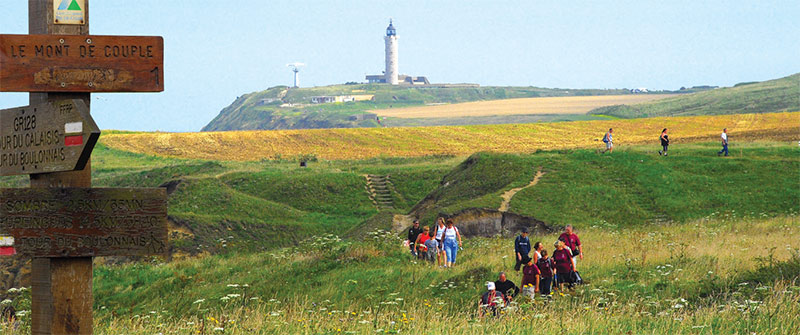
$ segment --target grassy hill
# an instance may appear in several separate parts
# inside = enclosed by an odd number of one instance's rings
[[[746,113],[767,113],[800,111],[800,73],[786,77],[763,82],[745,83],[733,87],[716,89],[690,94],[677,96],[656,101],[630,105],[619,105],[599,108],[594,110],[589,114],[629,118],[669,116],[704,115],[712,115]]]
[[[202,131],[252,130],[265,129],[303,129],[328,128],[380,127],[374,116],[363,119],[353,119],[353,115],[366,114],[368,110],[420,106],[427,104],[451,103],[518,98],[630,94],[627,90],[563,89],[554,89],[531,87],[451,87],[439,86],[419,87],[393,86],[382,84],[357,84],[304,88],[290,88],[283,86],[274,87],[264,91],[246,94],[237,98],[232,104],[222,110]],[[340,103],[311,104],[311,96],[338,96],[340,95],[373,95],[372,100]]]
[[[95,186],[128,187],[170,185],[169,210],[174,261],[153,260],[119,265],[97,265],[94,280],[97,333],[309,333],[372,332],[435,333],[448,326],[451,333],[520,332],[542,327],[556,332],[558,314],[572,321],[562,329],[579,332],[615,329],[634,332],[691,331],[692,326],[712,324],[716,332],[756,331],[771,332],[777,322],[789,331],[800,327],[795,302],[800,296],[800,288],[791,283],[800,273],[799,241],[800,183],[800,156],[795,142],[731,142],[732,158],[716,157],[717,143],[676,144],[671,157],[659,157],[650,146],[622,146],[611,155],[601,155],[590,149],[556,150],[519,154],[483,152],[469,156],[379,157],[362,160],[317,160],[302,168],[293,160],[238,161],[183,159],[127,152],[110,147],[102,136],[92,159]],[[411,213],[423,199],[434,199],[427,211],[418,211],[427,225],[437,213],[452,213],[465,208],[498,208],[503,191],[528,184],[539,166],[545,173],[537,185],[518,192],[511,200],[510,211],[538,218],[553,226],[575,224],[588,250],[581,272],[592,283],[551,303],[521,301],[498,322],[475,319],[473,302],[483,284],[501,270],[510,270],[509,238],[469,238],[459,258],[460,266],[448,272],[410,263],[397,233],[389,232],[391,215]],[[394,209],[379,211],[366,188],[366,175],[389,175]],[[18,311],[30,306],[29,292],[5,292]],[[2,186],[26,186],[25,177],[0,178]],[[760,308],[747,310],[756,322],[743,323],[740,306],[750,307],[755,300]],[[555,240],[555,235],[535,236],[544,242]],[[30,320],[21,317],[23,330]]]

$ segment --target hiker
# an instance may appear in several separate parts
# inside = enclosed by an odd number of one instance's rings
[[[487,311],[491,311],[492,315],[496,316],[498,311],[498,307],[503,308],[506,303],[506,299],[502,292],[496,291],[494,282],[487,282],[487,292],[484,293],[479,301],[478,310],[479,317],[483,317]]]
[[[570,252],[563,241],[557,240],[554,244],[555,249],[553,253],[553,261],[555,265],[556,273],[556,284],[561,290],[563,284],[567,284],[571,288],[576,282],[573,277],[575,266],[574,260]]]
[[[536,264],[540,272],[540,280],[539,291],[542,295],[546,296],[550,295],[551,290],[553,282],[553,274],[554,265],[552,259],[548,258],[548,254],[546,250],[542,250],[541,253],[542,257],[540,258]]]
[[[446,255],[444,247],[443,238],[444,231],[446,227],[445,225],[445,221],[443,217],[439,217],[437,220],[437,224],[434,228],[434,235],[435,239],[439,244],[437,258],[438,266],[441,267],[443,266],[443,263],[446,263]]]
[[[452,219],[448,219],[446,228],[444,229],[443,240],[444,248],[446,252],[447,261],[445,267],[451,267],[455,265],[458,248],[462,246],[462,242],[460,234],[458,230],[454,225],[454,221]]]
[[[523,285],[523,294],[531,298],[538,292],[540,291],[540,270],[531,258],[527,258],[523,260],[526,261],[526,265],[523,268],[522,287]]]
[[[425,255],[427,255],[427,247],[425,243],[431,238],[429,234],[430,228],[426,226],[423,229],[422,233],[419,234],[414,244],[416,245],[418,258],[421,259],[425,258]]]
[[[669,140],[667,132],[667,128],[663,128],[660,138],[661,144],[663,149],[658,153],[661,155],[667,156],[667,152],[669,144]]]
[[[534,250],[533,259],[534,264],[538,262],[539,258],[542,258],[541,251],[544,250],[543,245],[541,242],[538,241],[534,243],[533,250]]]
[[[612,136],[613,132],[613,128],[610,128],[608,132],[604,135],[603,142],[606,143],[606,150],[601,153],[609,152],[613,152],[613,140]]]
[[[503,293],[508,301],[510,301],[519,294],[520,289],[511,281],[507,279],[505,272],[500,272],[498,280],[494,282],[496,288],[499,292]]]
[[[407,241],[412,254],[416,257],[417,255],[416,246],[415,242],[420,234],[422,233],[422,229],[419,226],[419,220],[415,219],[411,228],[409,228]]]
[[[426,256],[425,259],[426,259],[432,264],[434,264],[439,253],[439,242],[434,238],[432,236],[424,242],[424,244],[427,248]]]
[[[722,143],[722,150],[718,152],[718,156],[722,154],[724,151],[725,156],[728,156],[728,143],[727,130],[725,127],[721,135]]]
[[[515,271],[519,271],[520,267],[523,263],[522,261],[524,257],[529,257],[530,249],[530,242],[528,236],[528,227],[523,227],[519,236],[517,236],[514,242],[514,245],[516,257],[516,262],[514,268]]]
[[[560,235],[558,239],[564,242],[566,246],[570,250],[574,263],[577,264],[577,260],[576,257],[580,257],[581,260],[583,260],[583,256],[582,247],[580,240],[575,233],[572,225],[567,225],[565,228],[565,232]]]

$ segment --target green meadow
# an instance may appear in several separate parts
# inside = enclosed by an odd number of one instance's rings
[[[360,161],[330,161],[311,159],[305,168],[289,158],[251,162],[181,160],[123,152],[103,146],[102,138],[92,157],[94,187],[168,187],[172,258],[144,258],[129,262],[98,258],[94,272],[96,334],[270,334],[279,333],[324,334],[352,333],[485,334],[542,331],[577,333],[795,334],[800,330],[800,221],[800,150],[795,143],[761,142],[731,144],[731,157],[716,157],[717,143],[703,143],[675,146],[668,157],[659,156],[652,146],[622,146],[609,155],[586,149],[507,154],[484,152],[465,157],[379,158]],[[466,239],[456,267],[442,270],[412,259],[402,244],[404,232],[392,231],[392,215],[415,212],[427,226],[440,214],[452,214],[467,208],[499,208],[503,192],[529,184],[538,170],[544,173],[537,185],[523,189],[511,199],[509,211],[538,219],[556,229],[572,223],[586,246],[586,257],[578,266],[587,283],[574,290],[559,291],[550,298],[518,299],[497,318],[478,318],[477,299],[487,281],[496,279],[498,271],[512,271],[513,237],[479,237]],[[378,210],[366,186],[366,175],[390,176],[393,208]],[[7,302],[22,312],[16,332],[4,324],[3,333],[28,333],[30,293],[27,289],[6,291]],[[558,232],[531,237],[551,251]],[[3,187],[26,187],[25,178],[1,178]],[[513,272],[509,278],[519,284],[520,274]]]

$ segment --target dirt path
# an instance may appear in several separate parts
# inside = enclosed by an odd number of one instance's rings
[[[539,180],[544,174],[541,167],[539,167],[532,181],[527,185],[522,187],[514,188],[506,192],[501,196],[503,200],[499,208],[499,211],[504,212],[508,210],[510,202],[514,195],[523,189],[531,187],[537,184]]]

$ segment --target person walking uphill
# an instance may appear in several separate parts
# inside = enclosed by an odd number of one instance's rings
[[[446,253],[444,248],[443,237],[444,232],[446,228],[444,218],[440,217],[437,219],[437,223],[434,229],[434,233],[433,235],[436,241],[440,243],[438,248],[439,252],[437,255],[437,262],[439,267],[443,267],[443,263],[446,263]]]
[[[408,232],[408,239],[409,247],[411,251],[412,255],[417,256],[417,252],[416,243],[418,237],[423,231],[419,225],[419,220],[414,220],[412,226]]]
[[[612,139],[613,132],[613,128],[610,128],[606,134],[604,135],[603,142],[606,143],[606,150],[601,153],[609,152],[613,152],[613,137]]]
[[[445,267],[451,267],[455,264],[458,248],[461,247],[462,243],[460,234],[458,230],[454,225],[454,221],[448,218],[446,227],[443,234],[444,242],[443,240],[444,248],[446,253],[447,261]]]
[[[669,144],[669,140],[667,132],[669,130],[665,127],[662,131],[660,138],[662,149],[659,153],[661,155],[667,156],[667,152]]]
[[[579,237],[574,232],[573,225],[567,225],[565,228],[565,232],[560,235],[558,239],[564,242],[566,247],[570,249],[571,253],[574,263],[577,263],[577,257],[580,257],[581,260],[583,260],[583,255],[582,246]]]
[[[524,264],[523,261],[524,258],[528,257],[531,249],[530,241],[528,237],[528,227],[523,227],[519,236],[516,237],[514,244],[516,260],[516,263],[514,267],[514,271],[519,271],[522,264]]]
[[[722,150],[718,152],[718,156],[722,154],[724,151],[724,156],[728,156],[728,143],[727,130],[725,127],[721,135],[722,143]]]

